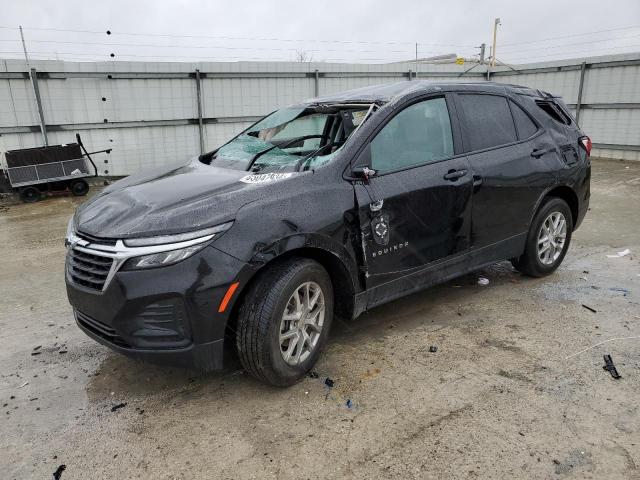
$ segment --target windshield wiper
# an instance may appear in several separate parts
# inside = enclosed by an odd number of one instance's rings
[[[264,154],[276,148],[277,146],[275,145],[273,146],[265,149],[259,152],[255,155],[253,156],[248,165],[246,171],[250,171],[253,166],[258,159]]]
[[[307,135],[303,136],[296,137],[278,145],[274,145],[259,152],[253,156],[249,163],[247,167],[247,171],[250,171],[253,166],[258,159],[263,155],[276,148],[285,148],[291,144],[304,140],[315,138],[326,138],[322,135]]]

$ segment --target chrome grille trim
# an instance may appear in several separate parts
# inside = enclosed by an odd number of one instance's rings
[[[210,241],[215,235],[213,234],[186,241],[141,247],[127,247],[122,239],[115,240],[115,246],[97,241],[91,242],[71,232],[66,241],[69,251],[67,257],[66,275],[71,283],[85,287],[96,293],[101,294],[107,289],[112,279],[125,262],[131,258],[180,249]],[[106,271],[100,267],[108,266],[108,261],[112,262],[102,285],[96,279],[94,283],[98,288],[88,287],[74,280],[72,270],[74,268],[81,273],[88,274],[91,279],[86,280],[75,274],[81,280],[89,283],[94,280],[90,277],[93,273],[88,269]],[[82,255],[78,256],[77,251],[90,257],[83,264]],[[105,258],[104,263],[94,257]],[[96,278],[105,276],[95,273]]]

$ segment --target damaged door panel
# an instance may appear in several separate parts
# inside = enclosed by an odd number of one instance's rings
[[[368,146],[359,162],[369,162],[376,174],[355,186],[363,240],[362,245],[365,262],[367,288],[375,287],[426,266],[435,261],[464,252],[469,246],[472,183],[468,160],[463,156],[455,156],[453,136],[450,117],[444,97],[436,97],[412,104],[401,111],[382,128]]]

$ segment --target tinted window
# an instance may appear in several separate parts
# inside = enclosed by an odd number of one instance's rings
[[[466,121],[466,150],[477,150],[502,145],[516,141],[517,137],[514,122],[506,98],[500,96],[490,95],[462,94],[458,96]]]
[[[409,106],[398,114],[380,131],[371,144],[372,168],[380,172],[386,172],[400,169],[413,165],[429,163],[453,156],[453,143],[450,120],[445,98],[434,98]]]
[[[521,140],[526,139],[530,137],[537,131],[537,127],[531,119],[523,110],[523,109],[513,102],[509,102],[512,108],[512,112],[516,127],[519,139]]]

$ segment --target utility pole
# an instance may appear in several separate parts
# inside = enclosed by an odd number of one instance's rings
[[[416,78],[417,80],[418,64],[418,44],[416,41],[415,46],[415,64]]]
[[[40,127],[43,138],[44,146],[48,146],[48,141],[41,99],[37,81],[36,68],[31,68],[27,50],[22,27],[20,25],[19,28],[26,64],[31,82],[32,87],[36,101],[40,123]]]
[[[492,48],[491,65],[493,67],[495,67],[496,63],[496,50],[497,32],[497,28],[499,24],[500,26],[500,18],[496,18],[494,22],[493,37],[493,44]]]
[[[483,43],[478,47],[480,49],[480,53],[479,55],[480,57],[479,62],[480,64],[484,64],[485,60],[485,55],[486,45],[487,44]]]

